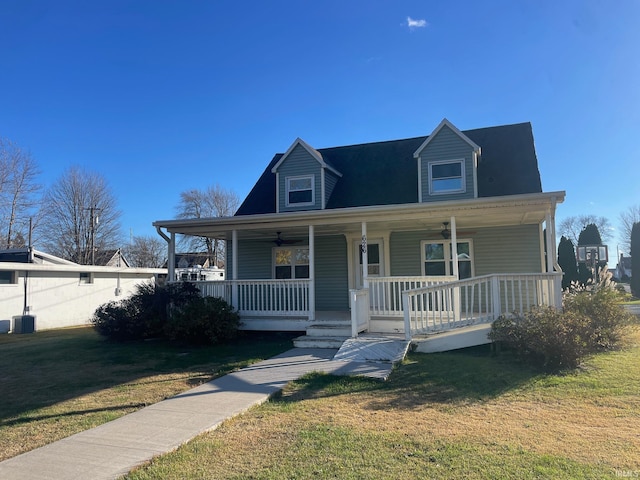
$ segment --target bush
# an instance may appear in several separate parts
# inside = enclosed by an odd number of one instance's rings
[[[233,339],[236,335],[240,324],[239,316],[226,301],[221,298],[204,297],[196,299],[191,301],[180,308],[176,308],[167,324],[166,330],[168,337],[174,340],[182,341],[192,344],[213,344]]]
[[[117,341],[135,340],[166,337],[198,344],[224,341],[234,336],[239,325],[239,317],[223,299],[202,298],[198,289],[193,284],[181,282],[164,287],[151,284],[139,284],[131,296],[118,302],[110,302],[97,308],[91,320],[99,334]]]
[[[631,322],[631,316],[619,303],[619,294],[611,288],[597,288],[593,291],[583,290],[565,294],[563,312],[550,307],[538,308],[524,314],[514,313],[512,317],[501,317],[493,323],[489,338],[506,346],[520,359],[535,366],[553,371],[574,368],[579,365],[585,356],[596,352],[618,348],[621,342],[624,327]]]
[[[519,359],[538,367],[553,371],[562,369],[575,368],[588,350],[586,319],[578,315],[562,313],[551,307],[544,307],[535,309],[522,315],[516,314],[512,317],[501,317],[494,322],[489,337],[492,341],[501,343],[509,347]]]

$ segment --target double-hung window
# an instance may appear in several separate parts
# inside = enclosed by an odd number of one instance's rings
[[[429,189],[431,195],[455,193],[462,193],[466,192],[465,177],[464,159],[459,160],[443,161],[433,162],[429,163]]]
[[[453,263],[451,241],[422,241],[422,274],[428,276],[449,275],[453,275]],[[471,241],[457,241],[457,255],[459,278],[462,279],[473,277],[473,267],[472,248]]]
[[[274,249],[274,279],[305,279],[309,278],[309,251],[308,247],[279,247]]]
[[[286,180],[286,206],[297,206],[312,205],[315,203],[314,188],[314,176],[312,175],[305,176],[287,177]]]

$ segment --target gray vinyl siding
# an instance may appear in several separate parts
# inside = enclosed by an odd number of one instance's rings
[[[329,237],[317,237],[315,250],[316,262],[316,310],[348,310],[348,290],[347,245],[344,236],[331,236]],[[268,240],[262,241],[240,241],[238,247],[238,275],[240,280],[261,279],[273,279],[273,252],[274,244]],[[230,244],[227,254],[229,269],[226,277],[231,280],[231,246]],[[293,246],[308,246],[308,239],[300,239],[300,243]]]
[[[542,273],[542,268],[539,225],[519,225],[521,226],[498,227],[479,230],[473,237],[475,272],[476,276],[494,273]]]
[[[315,264],[316,282],[316,309],[333,311],[348,310],[349,306],[348,290],[347,245],[345,236],[317,237],[315,252],[316,260]]]
[[[291,211],[313,210],[322,208],[321,203],[321,166],[316,159],[311,156],[307,150],[298,144],[282,164],[278,167],[279,181],[278,189],[279,193],[279,212]],[[314,187],[314,205],[310,205],[291,207],[286,207],[286,177],[307,176],[314,175],[315,184]]]
[[[470,229],[471,233],[459,235],[459,240],[472,240],[474,275],[479,276],[494,273],[537,273],[542,272],[541,254],[539,241],[540,237],[538,225],[521,225],[515,226],[480,229]],[[419,230],[409,232],[393,232],[390,238],[391,275],[395,276],[414,275],[421,275],[422,270],[420,245],[422,240],[442,240],[441,237],[435,237]],[[462,233],[468,229],[461,228]]]
[[[332,172],[327,169],[325,172],[325,202],[328,202],[334,189],[336,185],[340,178]]]
[[[422,202],[430,202],[474,198],[474,173],[473,150],[471,146],[462,139],[452,130],[448,126],[444,126],[429,143],[425,149],[420,153],[420,158],[422,197]],[[429,162],[453,160],[458,160],[464,158],[464,162],[466,191],[462,193],[430,195],[429,188]]]

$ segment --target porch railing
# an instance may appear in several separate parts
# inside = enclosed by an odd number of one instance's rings
[[[561,308],[561,273],[541,273],[539,274],[497,274],[478,277],[406,291],[403,294],[404,326],[406,339],[410,339],[415,334],[435,332],[475,324],[492,322],[503,314],[510,314],[516,311],[522,313],[530,311],[533,307],[543,305]]]
[[[394,317],[392,316],[403,317],[403,312],[402,295],[404,291],[417,289],[453,281],[457,280],[455,276],[397,276],[393,277],[368,277],[371,312],[371,316]]]
[[[240,315],[253,316],[309,316],[309,280],[294,280],[282,279],[280,280],[234,280],[226,281],[194,282],[204,296],[222,297],[237,309]]]

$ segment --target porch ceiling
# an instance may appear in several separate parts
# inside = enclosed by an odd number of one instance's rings
[[[172,233],[203,236],[230,240],[232,230],[237,230],[239,238],[273,239],[280,230],[287,238],[307,237],[309,225],[313,225],[317,236],[337,234],[359,234],[362,222],[367,222],[367,232],[423,229],[428,232],[439,232],[442,228],[442,223],[450,221],[451,216],[455,217],[458,230],[464,229],[526,224],[541,224],[548,212],[555,216],[555,206],[564,200],[565,192],[546,193],[476,199],[472,200],[400,205],[390,205],[259,215],[196,219],[155,221],[153,225]]]

